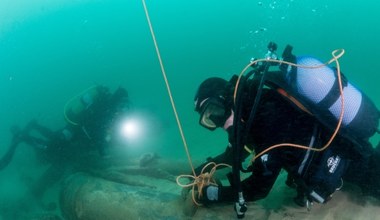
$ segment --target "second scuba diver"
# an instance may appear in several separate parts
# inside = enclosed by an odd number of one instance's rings
[[[13,138],[10,146],[7,152],[0,160],[0,170],[4,169],[11,161],[14,153],[17,147],[20,143],[25,143],[34,147],[37,153],[37,157],[50,164],[50,166],[41,177],[32,186],[32,193],[37,197],[41,197],[47,188],[60,179],[70,164],[77,159],[83,164],[87,162],[79,158],[96,150],[102,158],[107,155],[107,147],[111,146],[116,127],[116,122],[127,114],[130,107],[130,103],[127,91],[121,86],[112,93],[107,87],[101,86],[93,86],[83,92],[69,101],[66,105],[64,110],[64,114],[67,124],[63,128],[53,131],[48,128],[41,125],[34,120],[27,124],[24,129],[12,128]],[[89,168],[95,164],[88,164]]]

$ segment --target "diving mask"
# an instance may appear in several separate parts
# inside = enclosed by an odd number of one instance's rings
[[[214,130],[218,127],[224,126],[223,125],[225,121],[225,115],[226,111],[221,99],[212,98],[208,98],[201,103],[200,118],[199,122],[201,126],[202,126],[210,130]]]

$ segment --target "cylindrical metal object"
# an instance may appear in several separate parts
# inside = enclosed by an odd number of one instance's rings
[[[153,188],[141,186],[133,186],[114,182],[81,173],[77,173],[72,175],[66,180],[61,193],[60,204],[62,213],[67,220],[81,220],[85,219],[98,220],[111,219],[115,220],[122,219],[170,219],[181,214],[179,210],[178,194],[173,193],[161,192]]]

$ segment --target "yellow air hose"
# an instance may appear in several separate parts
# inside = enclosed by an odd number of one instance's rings
[[[342,84],[341,74],[340,69],[340,65],[338,59],[342,57],[345,52],[344,49],[337,49],[332,52],[332,58],[327,62],[323,64],[315,66],[311,66],[299,65],[289,62],[278,60],[266,59],[262,59],[256,60],[245,67],[241,72],[236,83],[234,94],[234,103],[235,101],[239,83],[241,78],[248,68],[254,65],[259,62],[270,62],[282,64],[282,63],[302,68],[316,69],[330,64],[334,61],[336,63],[338,83],[339,85],[339,89],[341,100],[341,109],[338,122],[336,127],[332,135],[327,143],[323,147],[318,149],[307,146],[290,143],[284,143],[273,145],[261,152],[256,154],[252,159],[251,163],[252,162],[259,157],[269,151],[276,148],[283,147],[291,147],[298,148],[306,150],[319,151],[317,152],[323,151],[328,148],[336,136],[341,126],[344,114],[344,98]]]
[[[97,85],[93,85],[86,89],[81,92],[73,97],[69,100],[67,101],[64,107],[64,112],[63,112],[65,120],[69,123],[75,126],[79,125],[79,123],[75,122],[67,115],[68,107],[71,103],[77,99],[87,92],[96,87],[97,87]]]

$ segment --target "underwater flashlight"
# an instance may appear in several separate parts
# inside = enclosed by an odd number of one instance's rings
[[[124,136],[128,138],[136,138],[140,135],[141,131],[141,126],[140,128],[139,124],[137,120],[130,119],[132,120],[125,121],[122,126],[122,131],[121,131],[123,135]]]
[[[128,117],[121,121],[119,129],[119,133],[121,137],[129,142],[130,141],[135,141],[142,138],[144,127],[143,122],[137,117]]]
[[[146,145],[151,142],[157,139],[162,129],[161,125],[158,119],[151,113],[140,109],[139,111],[130,112],[116,120],[115,121],[115,125],[113,129],[113,139],[119,146],[123,146],[135,148],[135,147],[139,148]]]

